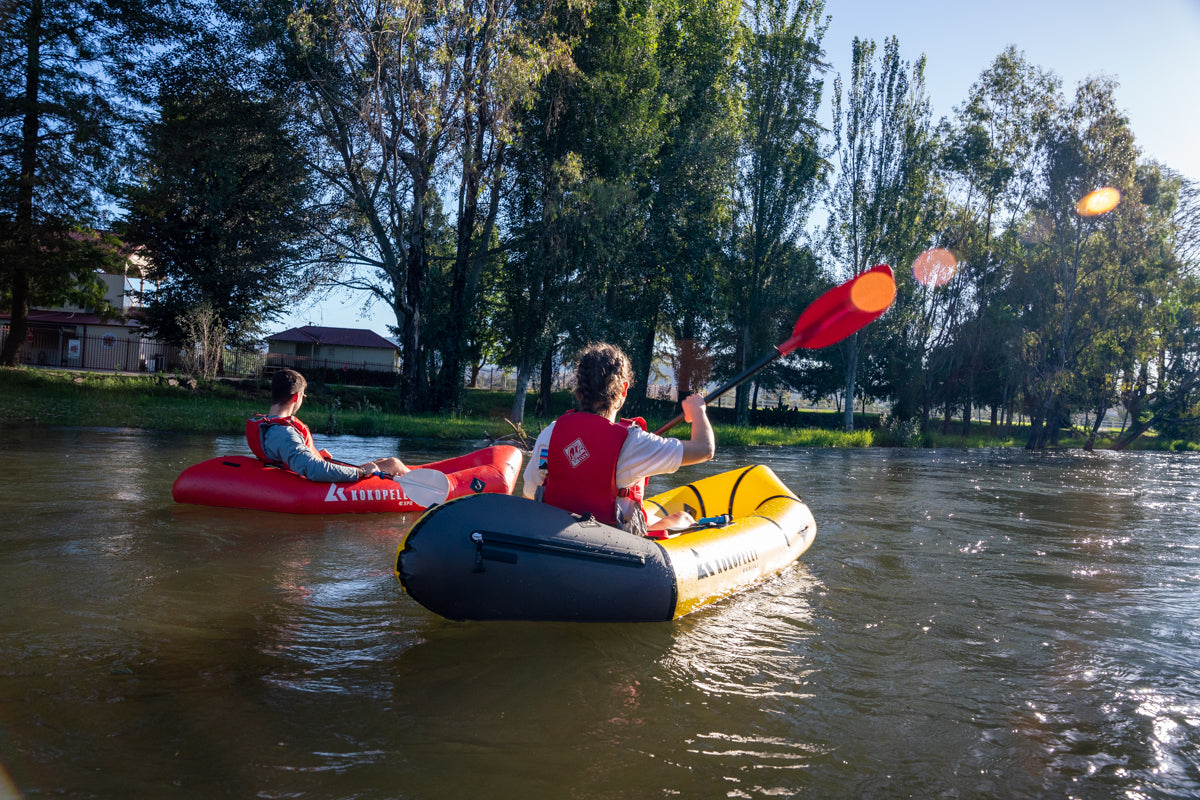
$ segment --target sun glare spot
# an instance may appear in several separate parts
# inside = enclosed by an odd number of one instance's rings
[[[884,310],[891,304],[894,299],[896,290],[894,281],[890,273],[870,271],[861,275],[850,288],[850,298],[853,305],[861,311],[872,313]]]
[[[913,261],[913,274],[915,279],[924,286],[931,287],[941,286],[948,282],[957,272],[957,260],[953,253],[943,248],[932,248],[922,253]]]
[[[1078,214],[1085,217],[1091,217],[1106,213],[1114,209],[1120,203],[1121,195],[1117,189],[1110,187],[1103,187],[1088,194],[1079,201],[1076,208]]]

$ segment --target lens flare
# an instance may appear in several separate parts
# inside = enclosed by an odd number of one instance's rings
[[[1121,197],[1120,191],[1112,187],[1103,187],[1092,192],[1083,197],[1077,204],[1076,209],[1078,214],[1085,217],[1091,217],[1106,213],[1114,209],[1120,201]]]
[[[920,254],[914,261],[912,269],[914,278],[921,284],[928,287],[938,287],[943,285],[953,278],[957,271],[957,259],[951,251],[943,248],[932,248]]]
[[[890,274],[882,272],[866,272],[859,277],[851,287],[850,299],[855,308],[865,312],[872,313],[886,309],[894,299],[896,290],[895,284]]]

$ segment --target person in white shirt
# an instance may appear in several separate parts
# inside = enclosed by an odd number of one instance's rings
[[[675,472],[680,466],[701,463],[715,456],[715,438],[702,395],[690,395],[681,402],[686,421],[692,424],[690,440],[669,439],[646,431],[644,420],[618,420],[618,414],[627,397],[633,376],[629,359],[620,348],[609,344],[590,344],[580,353],[576,375],[576,409],[550,424],[538,435],[531,460],[524,471],[523,495],[635,532],[686,528],[695,523],[690,514],[681,511],[661,519],[644,508],[642,501],[647,477]]]

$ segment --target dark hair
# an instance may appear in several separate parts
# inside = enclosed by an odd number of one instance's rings
[[[578,410],[604,415],[620,407],[622,400],[622,383],[633,383],[633,375],[630,360],[618,346],[601,343],[592,343],[583,348],[578,355],[578,362],[574,394]]]
[[[277,404],[288,401],[292,396],[305,390],[307,383],[305,378],[297,371],[290,369],[283,369],[275,373],[272,379],[271,402]]]

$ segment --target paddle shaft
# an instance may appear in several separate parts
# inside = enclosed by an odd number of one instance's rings
[[[821,348],[845,339],[881,315],[892,302],[895,295],[895,285],[891,268],[881,264],[824,293],[806,308],[797,321],[790,338],[776,346],[757,363],[747,368],[724,385],[705,397],[706,405],[744,382],[780,357],[788,354],[800,347]],[[654,432],[660,436],[686,418],[681,413]]]
[[[710,403],[747,380],[773,362],[785,354],[776,347],[755,364],[748,368],[721,387],[706,395],[705,400],[706,405]],[[656,435],[661,435],[686,419],[682,412],[655,431]]]

